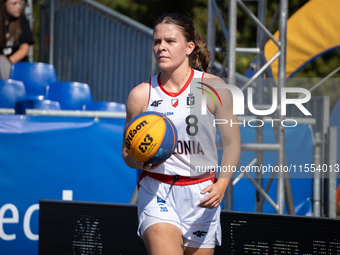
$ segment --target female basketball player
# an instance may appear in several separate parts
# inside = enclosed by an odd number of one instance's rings
[[[154,56],[161,70],[159,74],[147,81],[135,87],[130,93],[126,104],[127,110],[126,124],[137,114],[147,111],[157,111],[167,115],[174,122],[178,132],[178,144],[176,152],[162,164],[143,166],[143,162],[138,162],[128,155],[123,142],[123,157],[127,165],[133,168],[144,169],[139,179],[138,210],[139,222],[138,233],[143,239],[149,254],[166,255],[188,254],[207,255],[213,254],[216,245],[221,245],[220,204],[233,173],[229,171],[220,172],[217,182],[214,173],[208,174],[202,174],[196,169],[203,161],[205,165],[217,166],[217,150],[215,144],[215,135],[214,118],[237,122],[237,117],[233,115],[232,99],[228,90],[221,88],[212,88],[217,84],[224,83],[220,78],[201,71],[206,71],[210,60],[210,54],[205,48],[200,36],[194,29],[192,21],[187,17],[176,14],[166,14],[159,19],[154,28]],[[238,126],[225,124],[218,127],[223,141],[223,154],[221,164],[221,169],[225,166],[237,166],[240,155],[240,135]],[[206,96],[206,114],[201,116],[194,114],[195,107],[202,108],[195,103],[192,92],[199,89],[210,91],[216,91],[221,100],[216,103],[210,96]]]

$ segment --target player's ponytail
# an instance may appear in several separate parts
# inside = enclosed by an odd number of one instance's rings
[[[189,64],[192,68],[206,72],[208,69],[209,63],[211,59],[211,55],[210,51],[206,49],[205,44],[196,30],[195,33],[194,41],[195,47],[194,51],[190,54]]]

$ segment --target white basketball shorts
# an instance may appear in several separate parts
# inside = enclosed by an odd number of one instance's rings
[[[170,190],[170,184],[166,184],[147,176],[140,181],[140,186],[138,196],[138,215],[139,219],[138,234],[141,238],[145,230],[152,225],[159,223],[170,223],[180,228],[183,234],[183,242],[184,246],[199,248],[213,248],[217,245],[221,245],[220,207],[210,209],[198,207],[199,202],[208,194],[203,195],[199,193],[207,186],[212,184],[211,180],[191,185],[179,186],[173,185]]]

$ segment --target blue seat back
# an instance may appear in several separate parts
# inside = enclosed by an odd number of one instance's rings
[[[22,100],[26,98],[26,93],[25,88],[23,83],[24,82],[7,79],[0,79],[0,108],[14,108],[15,103],[19,100]]]
[[[45,88],[47,84],[57,81],[57,77],[56,72],[54,66],[49,64],[36,62],[20,62],[13,65],[12,64],[10,78],[21,81],[24,83],[26,90],[26,94],[28,99],[32,99],[43,98],[45,92]]]
[[[14,107],[16,115],[17,114],[25,114],[26,109],[33,109],[52,110],[60,110],[60,105],[58,102],[49,100],[29,99],[27,100],[25,100],[17,101]]]
[[[94,111],[107,111],[120,112],[124,112],[126,111],[126,107],[125,104],[113,102],[109,102],[95,101],[96,102],[91,102],[83,106],[83,110]]]
[[[57,82],[51,83],[46,86],[45,98],[54,101],[58,101],[60,104],[61,110],[82,110],[82,105],[92,102],[92,94],[90,88],[86,83],[74,82],[67,82],[63,81],[61,82]]]

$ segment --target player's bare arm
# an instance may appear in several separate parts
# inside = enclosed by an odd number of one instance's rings
[[[145,82],[144,82],[135,87],[130,93],[127,100],[126,107],[126,120],[124,128],[124,133],[127,125],[133,117],[143,112],[145,112],[148,103],[149,83]],[[141,169],[143,166],[143,162],[138,162],[135,160],[127,153],[124,141],[122,143],[122,155],[124,160],[129,167],[137,169]]]
[[[219,126],[219,128],[223,144],[223,154],[221,164],[221,169],[228,169],[232,169],[233,168],[228,166],[233,166],[237,167],[240,157],[241,150],[240,143],[240,134],[238,125],[232,125],[224,124]],[[209,186],[201,192],[202,194],[209,193],[201,202],[200,206],[208,208],[214,208],[218,206],[222,201],[224,196],[225,191],[232,177],[233,172],[221,172],[218,181],[214,184]],[[233,109],[232,98],[230,93],[228,89],[222,88],[215,88],[220,97],[222,101],[222,105],[219,104],[215,105],[210,102],[210,107],[214,108],[215,118],[218,119],[225,119],[229,121],[238,122],[237,116],[233,114]],[[224,84],[224,81],[221,79],[211,75],[207,75],[207,78],[213,78],[214,84],[210,84],[213,86],[217,84]],[[223,168],[223,166],[227,166],[227,167]]]

